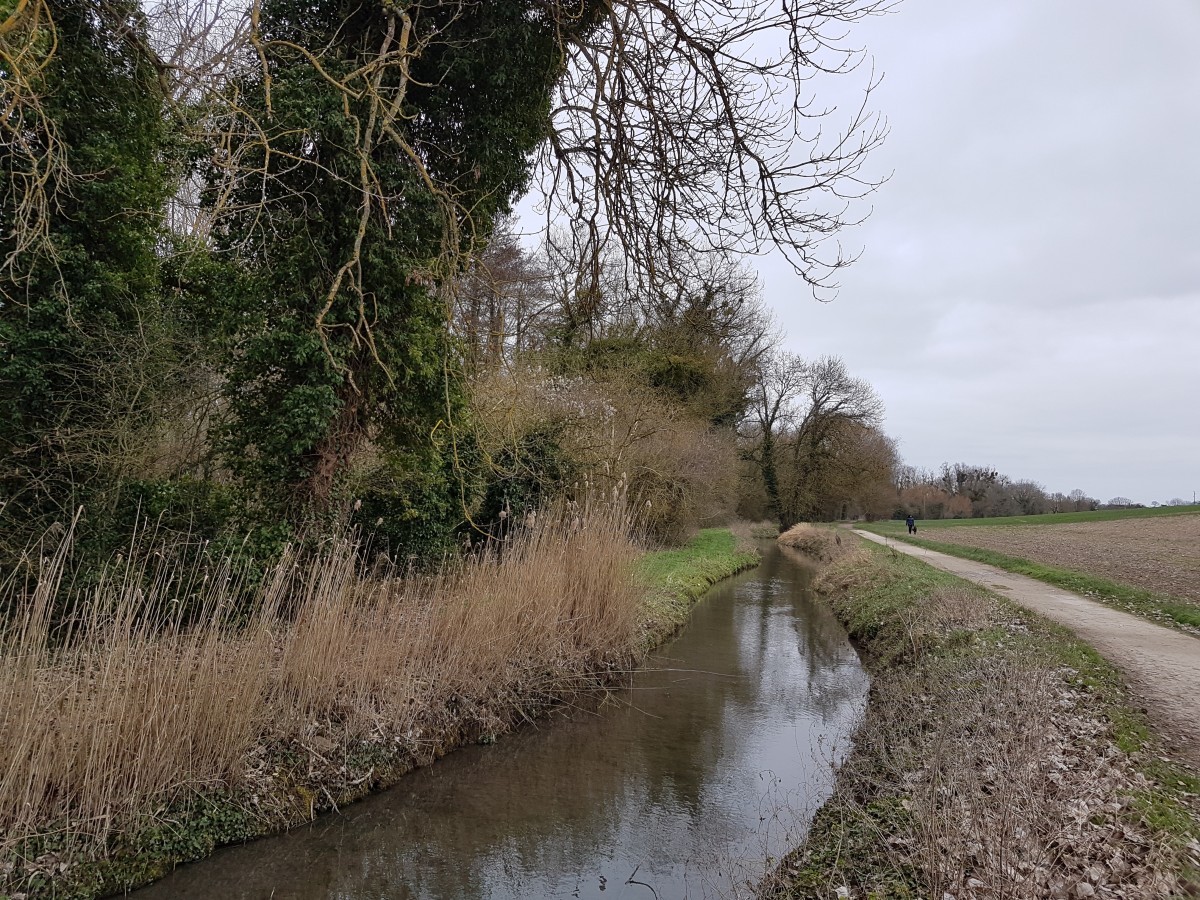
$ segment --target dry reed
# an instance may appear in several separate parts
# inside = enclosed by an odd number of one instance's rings
[[[781,545],[797,550],[818,561],[827,562],[834,560],[846,553],[856,542],[843,539],[835,528],[818,526],[806,523],[799,523],[776,538]]]
[[[641,598],[630,571],[635,552],[622,497],[545,515],[503,547],[488,547],[471,560],[427,577],[363,572],[351,542],[334,542],[306,563],[287,555],[252,592],[226,567],[214,574],[182,573],[169,557],[148,555],[136,565],[115,566],[75,607],[65,627],[50,613],[67,590],[70,540],[38,562],[30,586],[10,585],[4,601],[18,613],[0,625],[0,864],[33,838],[53,834],[87,855],[193,791],[245,789],[266,747],[283,745],[308,753],[311,765],[345,773],[347,753],[364,742],[423,761],[445,750],[467,731],[497,731],[524,715],[527,704],[566,698],[598,675],[628,666],[641,644]],[[185,620],[176,586],[189,586],[200,598]],[[235,608],[229,598],[250,593],[253,601]]]

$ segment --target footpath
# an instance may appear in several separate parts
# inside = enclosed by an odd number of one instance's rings
[[[1178,632],[1028,577],[1003,571],[985,564],[948,555],[856,529],[857,535],[917,558],[937,568],[1001,593],[1009,600],[1070,629],[1125,674],[1133,693],[1145,707],[1147,717],[1157,726],[1166,744],[1190,765],[1200,771],[1200,638]]]

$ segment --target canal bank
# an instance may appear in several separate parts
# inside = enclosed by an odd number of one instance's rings
[[[590,532],[542,541],[503,562],[466,574],[479,599],[465,598],[438,615],[452,627],[487,625],[494,600],[501,600],[491,638],[484,632],[482,641],[506,638],[505,628],[603,648],[584,633],[574,636],[597,607],[594,595],[612,585],[621,591],[635,590],[642,600],[633,634],[621,638],[619,655],[589,652],[558,660],[557,645],[529,646],[503,671],[485,672],[483,689],[412,685],[402,689],[430,711],[407,717],[422,729],[416,733],[403,725],[346,742],[338,741],[336,721],[305,727],[299,739],[271,737],[282,732],[271,720],[262,720],[263,737],[255,742],[235,778],[194,785],[182,798],[151,807],[131,824],[111,829],[103,844],[73,840],[74,827],[50,827],[28,838],[5,833],[0,864],[0,897],[88,898],[124,891],[162,876],[180,862],[201,858],[223,844],[242,842],[302,823],[395,783],[409,771],[429,763],[458,747],[491,740],[564,704],[592,696],[628,669],[623,660],[636,660],[677,628],[702,587],[754,564],[758,559],[725,530],[704,531],[683,550],[645,556],[638,564],[640,588],[619,585],[615,559],[629,556],[602,521],[595,537],[613,545],[612,552],[584,543],[572,553],[569,544],[590,539]],[[358,605],[357,595],[329,592],[330,601],[318,596],[315,638],[363,617],[361,605],[338,608],[341,595]],[[404,631],[405,607],[388,610],[391,594],[363,581],[364,586],[379,593],[380,624]],[[148,645],[144,671],[131,671],[121,678],[159,678],[170,658]],[[363,681],[368,701],[376,673],[347,673],[346,690],[362,691],[353,681]],[[151,726],[159,716],[154,705],[134,710]],[[551,591],[551,596],[530,603],[523,590]],[[192,700],[174,693],[153,699],[174,704]],[[387,635],[363,635],[386,651]],[[430,635],[429,649],[455,649]],[[60,679],[67,674],[51,668],[46,673]],[[417,625],[430,617],[419,607]],[[554,557],[565,550],[569,555],[555,565]],[[511,569],[516,579],[502,578]]]
[[[220,851],[212,859],[184,867],[136,896],[140,898],[361,898],[374,897],[515,900],[522,898],[748,897],[774,858],[801,839],[812,815],[831,789],[834,767],[861,712],[868,681],[842,627],[810,591],[814,570],[768,543],[760,566],[706,592],[677,639],[665,645],[601,705],[557,713],[490,745],[467,747],[403,779],[396,787],[312,824],[273,838]],[[659,558],[684,580],[679,558]]]
[[[1167,757],[1162,744],[1136,709],[1116,670],[1068,631],[1010,603],[1002,597],[886,548],[860,546],[824,571],[816,587],[861,649],[872,679],[868,711],[829,800],[818,813],[806,842],[786,857],[762,888],[762,898],[893,898],[950,897],[961,900],[1192,897],[1200,896],[1200,819],[1197,815],[1200,778]]]

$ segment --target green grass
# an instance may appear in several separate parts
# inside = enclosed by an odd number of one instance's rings
[[[985,590],[922,562],[917,558],[894,552],[878,544],[863,542],[872,555],[875,563],[856,573],[857,582],[850,593],[832,598],[835,611],[856,644],[870,656],[874,664],[886,666],[895,664],[911,655],[914,649],[906,623],[910,618],[910,613],[922,605],[930,594],[941,588],[964,588],[980,597],[986,596]]]
[[[726,528],[703,529],[682,548],[648,553],[639,560],[637,573],[649,590],[647,602],[653,614],[665,616],[671,625],[680,624],[694,601],[718,581],[758,564],[760,557],[755,551],[741,547],[737,538]]]
[[[918,520],[920,529],[1030,525],[1054,525],[1171,516],[1200,514],[1200,504],[1186,506],[1105,510],[1037,515],[983,518]],[[906,533],[904,520],[887,520],[857,526],[877,533],[891,536],[898,533]]]
[[[1030,577],[1080,594],[1114,607],[1149,619],[1158,623],[1188,631],[1200,628],[1200,606],[1180,602],[1165,595],[1115,582],[1105,578],[1002,554],[996,551],[929,540],[901,533],[887,536],[935,551],[992,565],[1005,570]]]

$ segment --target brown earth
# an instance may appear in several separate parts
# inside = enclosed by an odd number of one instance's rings
[[[927,529],[920,536],[934,541],[980,548],[1092,575],[1166,595],[1185,602],[1200,605],[1200,514],[1165,517],[1053,525],[999,526],[971,526]]]

